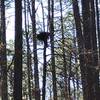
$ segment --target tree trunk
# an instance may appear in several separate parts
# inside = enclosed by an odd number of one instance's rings
[[[70,99],[72,95],[71,90],[71,81],[72,69],[72,54],[70,52],[70,56],[68,69],[69,74],[68,79],[68,88],[69,98],[67,99],[71,100]]]
[[[15,0],[15,53],[14,68],[14,100],[22,100],[22,1],[20,0]]]
[[[44,42],[44,46],[43,57],[44,62],[43,63],[43,81],[42,94],[42,100],[45,100],[46,92],[46,78],[47,68],[46,55],[46,44]],[[41,0],[42,13],[43,21],[43,30],[45,33],[45,24],[44,11],[43,4]]]
[[[5,20],[5,6],[4,2],[5,4],[4,0],[1,0],[0,3],[0,60],[1,74],[1,80],[0,80],[2,84],[1,89],[2,100],[8,100],[8,96],[7,81],[7,65],[6,50],[6,33],[5,29],[6,31]]]
[[[27,8],[26,3],[28,1],[24,0],[24,5],[25,13],[24,11],[25,23],[25,29],[26,37],[27,51],[27,62],[28,76],[28,88],[29,100],[32,100],[32,96],[31,92],[32,94],[31,87],[31,80],[30,82],[31,74],[31,70],[30,72],[31,66],[31,57],[30,50],[29,39],[28,36],[29,36],[28,32],[29,34],[28,30],[27,26],[29,25],[27,25],[28,21],[27,12],[28,14],[27,10],[26,6]]]
[[[87,81],[86,76],[87,75],[86,70],[87,70],[85,66],[84,65],[84,41],[82,33],[82,29],[80,16],[79,12],[78,1],[77,0],[73,0],[73,9],[75,22],[76,30],[76,35],[78,44],[79,56],[80,63],[81,75],[82,82],[83,92],[83,96],[84,100],[87,100],[85,99],[87,94],[86,88],[87,86],[86,85]]]
[[[50,36],[51,50],[51,61],[52,69],[52,73],[53,87],[53,100],[57,100],[57,91],[56,80],[56,76],[55,63],[54,49],[54,0],[51,0],[51,14],[50,18],[51,16],[50,21],[50,34],[51,32]]]
[[[93,59],[93,63],[92,61],[93,65],[93,67],[94,71],[93,69],[94,80],[93,78],[94,82],[93,80],[94,88],[95,88],[94,93],[96,96],[95,95],[96,100],[99,100],[100,98],[100,92],[99,79],[99,75],[98,62],[98,56],[97,47],[97,43],[96,30],[96,24],[95,20],[96,22],[95,17],[95,13],[94,0],[91,0],[91,22],[90,20],[91,24],[91,30],[90,34],[91,32],[92,42],[92,50],[93,54],[92,52]]]
[[[43,81],[42,94],[42,100],[45,100],[46,90],[46,78],[47,68],[46,55],[46,45],[44,43],[44,49],[43,56],[44,60],[43,67]]]
[[[75,60],[75,68],[76,72],[75,70],[76,76],[76,100],[79,100],[79,94],[80,96],[79,90],[80,92],[79,88],[79,84],[80,78],[79,79],[80,75],[79,70],[80,70],[78,66],[76,65],[78,65],[77,52],[77,44],[76,33],[74,29],[75,29],[75,25],[73,25],[73,42],[75,50],[74,52]]]
[[[62,39],[62,43],[63,57],[63,64],[64,74],[64,78],[65,90],[64,97],[65,95],[65,100],[69,100],[68,89],[68,85],[67,82],[68,84],[67,79],[67,72],[66,65],[67,61],[66,63],[65,49],[65,42],[64,37],[65,39],[64,35],[63,22],[63,16],[62,12],[63,14],[62,7],[62,1],[60,0],[60,6],[61,20],[61,25]]]
[[[36,25],[35,12],[35,0],[32,0],[32,25],[33,39],[33,46],[34,60],[33,58],[34,62],[34,73],[35,87],[35,98],[36,100],[40,100],[40,94],[39,81],[38,68],[38,64],[37,51],[37,47],[36,34]]]
[[[96,68],[95,69],[93,62],[94,64],[94,58],[97,62],[97,58],[93,53],[94,51],[92,50],[96,49],[96,43],[94,47],[94,44],[96,42],[94,38],[95,38],[95,26],[94,27],[95,23],[93,22],[95,22],[93,18],[94,16],[94,14],[91,14],[91,12],[94,13],[92,7],[93,7],[92,2],[93,1],[87,0],[82,0],[82,8],[83,24],[83,30],[84,38],[85,42],[84,40],[85,46],[85,54],[84,52],[85,58],[85,66],[87,70],[86,69],[87,73],[87,77],[86,75],[87,79],[87,83],[86,83],[87,85],[86,90],[87,94],[85,100],[97,100],[96,98],[95,91],[96,93],[95,86],[95,78],[97,77],[97,73],[95,72]],[[93,28],[94,30],[92,30]],[[92,37],[93,35],[93,39]],[[94,32],[91,32],[92,31]],[[97,82],[97,79],[96,80]]]
[[[99,63],[100,61],[100,24],[99,21],[100,23],[99,15],[100,17],[99,10],[99,6],[98,8],[99,4],[99,2],[98,4],[99,0],[96,0],[95,4],[96,2],[96,14],[97,24],[97,28],[98,38],[99,50]]]

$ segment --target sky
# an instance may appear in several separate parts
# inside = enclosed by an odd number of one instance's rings
[[[15,27],[15,19],[14,15],[15,17],[14,3],[11,3],[11,6],[8,10],[7,8],[5,13],[6,17],[6,29],[7,27],[6,31],[6,35],[7,41],[11,39],[14,39]],[[40,4],[38,3],[36,3],[36,7],[39,17],[42,18],[42,10],[40,8]],[[24,26],[24,17],[22,17],[23,21],[23,28]],[[42,19],[37,19],[40,20]],[[36,15],[36,17],[37,17],[37,16]]]
[[[14,39],[14,30],[15,30],[14,26],[15,28],[14,23],[15,23],[14,18],[14,4],[11,4],[11,8],[10,9],[6,9],[5,16],[6,14],[6,29],[7,27],[6,31],[6,35],[7,41],[11,39]]]

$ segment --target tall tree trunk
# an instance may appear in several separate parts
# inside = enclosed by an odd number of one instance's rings
[[[70,56],[68,69],[69,74],[68,79],[68,88],[69,96],[69,100],[70,100],[71,96],[72,96],[71,91],[71,79],[72,67],[72,54],[70,52]]]
[[[74,75],[72,76],[73,88],[73,98],[77,100],[76,97],[76,88],[75,83],[76,85]]]
[[[91,33],[90,31],[92,38],[92,50],[93,54],[92,52],[93,59],[93,63],[92,61],[93,65],[93,69],[95,70],[93,70],[94,80],[93,78],[94,81],[93,82],[94,86],[95,90],[94,88],[94,93],[96,96],[95,95],[96,100],[99,100],[100,98],[100,92],[99,79],[99,75],[98,62],[98,58],[97,45],[97,41],[96,30],[96,26],[95,13],[95,5],[94,7],[95,3],[94,5],[94,0],[91,0],[91,4],[90,2],[91,6],[91,22],[90,20],[91,24]]]
[[[31,89],[31,80],[30,82],[31,76],[31,60],[30,47],[29,43],[28,32],[26,32],[26,36],[27,48],[27,62],[28,74],[28,90],[29,96],[29,100],[32,100]]]
[[[54,0],[51,0],[51,14],[50,18],[51,16],[50,21],[50,34],[51,32],[50,36],[51,48],[51,60],[52,70],[52,74],[53,88],[53,100],[57,100],[57,92],[56,79],[56,74],[55,65],[55,61],[54,48]]]
[[[99,2],[98,4],[99,0],[96,0],[95,4],[96,2],[96,13],[97,25],[97,29],[98,37],[99,49],[99,63],[100,61],[100,22],[99,15],[100,17],[99,10],[99,6],[98,8],[99,4]]]
[[[73,0],[73,9],[75,22],[76,30],[76,35],[78,44],[79,56],[80,63],[81,75],[82,82],[83,92],[83,96],[84,100],[88,100],[86,99],[87,95],[87,89],[86,91],[87,84],[86,86],[87,81],[86,77],[87,75],[86,70],[87,70],[84,64],[84,58],[85,60],[84,55],[84,41],[82,33],[82,29],[80,16],[79,12],[78,1],[77,0]]]
[[[7,65],[6,50],[6,33],[5,29],[6,31],[5,20],[5,6],[4,2],[5,4],[4,0],[1,0],[0,3],[0,48],[1,46],[0,51],[0,60],[1,74],[1,80],[0,80],[2,84],[1,89],[2,94],[1,92],[2,95],[2,100],[8,100],[8,96],[7,81]]]
[[[28,76],[28,88],[29,100],[32,100],[31,89],[31,83],[30,79],[31,75],[30,68],[31,70],[31,58],[30,49],[29,40],[28,35],[29,37],[28,26],[27,28],[28,24],[28,19],[27,12],[28,14],[27,9],[27,5],[26,7],[27,0],[24,0],[24,5],[25,13],[24,11],[25,23],[25,30],[26,36],[27,50],[27,62]]]
[[[97,62],[97,57],[93,54],[92,56],[93,50],[94,49],[96,49],[96,47],[92,45],[94,45],[94,42],[96,42],[95,39],[92,39],[95,38],[95,25],[94,27],[95,24],[93,20],[95,19],[91,19],[95,16],[93,15],[91,15],[91,11],[92,11],[94,10],[90,8],[94,5],[92,5],[92,1],[88,0],[82,0],[82,8],[83,24],[83,30],[84,38],[85,42],[84,40],[85,46],[85,55],[84,53],[85,57],[85,65],[87,69],[87,85],[86,89],[87,91],[87,95],[85,99],[86,100],[97,100],[96,98],[95,91],[96,93],[95,86],[95,77],[97,77],[95,70],[96,70],[93,63],[94,61],[93,62],[94,58]],[[93,33],[92,31],[92,35],[91,32],[92,28],[94,28]],[[92,38],[93,34],[94,36],[93,38]],[[93,11],[92,13],[94,13]],[[96,80],[97,82],[97,79]]]
[[[43,2],[41,0],[41,5],[42,11],[43,23],[43,30],[45,33],[45,22],[44,13]]]
[[[46,78],[47,68],[46,55],[46,45],[44,44],[43,58],[44,62],[43,63],[43,81],[42,94],[42,100],[45,100],[46,92]],[[43,19],[43,30],[45,33],[45,24],[44,11],[43,4],[41,0],[42,13]]]
[[[14,68],[14,100],[22,100],[22,0],[15,0],[15,53]]]
[[[43,67],[43,81],[42,94],[42,100],[45,100],[46,90],[46,76],[47,68],[46,55],[46,45],[44,43],[44,49],[43,56],[44,60]]]
[[[79,90],[80,92],[79,88],[79,84],[80,78],[79,80],[80,75],[79,77],[80,73],[79,72],[79,67],[77,66],[78,62],[77,55],[77,42],[76,33],[74,29],[75,29],[75,25],[73,25],[73,45],[75,46],[73,46],[75,49],[74,55],[75,57],[75,66],[76,64],[75,68],[76,72],[75,70],[76,74],[76,99],[79,100],[79,94],[80,96]]]
[[[36,25],[35,12],[35,0],[32,0],[32,25],[33,39],[33,46],[34,60],[34,72],[35,86],[35,98],[36,100],[40,100],[40,94],[39,81],[38,68],[38,64],[37,51],[37,47],[36,34]]]
[[[51,20],[50,22],[51,15],[50,17],[51,13],[50,11],[51,7],[50,4],[51,6],[51,0],[48,0],[48,18],[47,27],[47,31],[50,30],[50,24]]]
[[[64,77],[64,81],[65,87],[65,91],[64,95],[66,100],[70,99],[69,98],[68,93],[68,86],[67,82],[68,84],[67,79],[67,75],[66,62],[65,49],[65,44],[64,35],[63,22],[63,16],[62,12],[63,14],[62,7],[62,0],[60,0],[60,6],[61,20],[61,25],[62,39],[62,43],[63,57],[63,63]]]

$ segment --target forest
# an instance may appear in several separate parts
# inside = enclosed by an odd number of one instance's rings
[[[100,0],[0,0],[0,100],[100,100]]]

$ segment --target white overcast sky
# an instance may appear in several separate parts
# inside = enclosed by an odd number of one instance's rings
[[[11,8],[6,10],[6,14],[5,12],[6,18],[6,29],[7,27],[6,31],[6,35],[7,41],[11,39],[14,39],[14,30],[15,30],[14,26],[15,28],[14,23],[15,23],[14,18],[14,11],[15,13],[14,8],[14,4],[12,2],[11,7]]]
[[[6,9],[6,29],[7,27],[6,31],[6,35],[7,41],[11,39],[14,39],[15,27],[15,17],[14,19],[15,13],[15,9],[14,11],[15,7],[14,9],[14,2],[13,4],[12,2],[11,7],[10,9]],[[36,7],[37,11],[38,9],[39,17],[41,16],[42,18],[42,11],[39,6],[40,6],[39,3],[36,3]],[[24,16],[23,18],[23,26],[24,24]],[[37,9],[37,5],[39,8]]]

